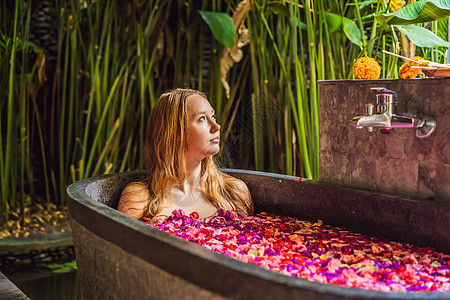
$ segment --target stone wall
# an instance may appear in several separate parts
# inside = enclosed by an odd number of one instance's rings
[[[320,81],[320,166],[319,181],[388,194],[401,195],[417,199],[427,199],[450,204],[450,78],[436,78],[434,79],[385,80],[348,80]],[[375,92],[371,91],[370,87],[385,87],[398,93],[398,102],[395,113],[402,115],[415,115],[419,117],[430,115],[436,119],[437,125],[435,132],[425,139],[415,138],[415,129],[395,129],[387,134],[382,134],[376,130],[369,132],[365,129],[357,129],[348,123],[354,116],[365,115],[365,104],[375,102]]]

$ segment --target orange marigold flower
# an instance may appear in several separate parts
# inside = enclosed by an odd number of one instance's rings
[[[419,74],[423,74],[422,70],[418,68],[411,68],[411,66],[418,66],[421,64],[408,61],[402,65],[399,70],[399,75],[401,79],[403,79],[416,78]],[[423,60],[423,58],[419,56],[413,56],[415,57],[411,57],[411,59],[416,60],[414,61]]]
[[[405,6],[405,1],[401,0],[391,0],[389,4],[389,9],[391,12],[395,12],[397,11],[404,6]]]
[[[377,61],[375,59],[367,57],[361,57],[354,63],[353,68],[353,72],[356,78],[359,79],[379,79],[381,70],[381,68]]]

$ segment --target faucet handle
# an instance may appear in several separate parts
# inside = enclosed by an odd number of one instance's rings
[[[397,93],[394,91],[388,89],[384,87],[372,87],[371,90],[376,92],[378,99],[378,95],[393,95],[388,97],[391,98],[392,96],[393,102],[395,105],[397,102]]]
[[[371,89],[372,91],[376,91],[377,109],[377,113],[387,113],[391,116],[394,112],[394,107],[397,103],[397,93],[393,91],[383,87],[372,87]]]
[[[369,88],[373,91],[377,92],[377,94],[379,94],[383,93],[395,95],[395,99],[397,94],[397,93],[384,87],[371,87],[373,88]]]

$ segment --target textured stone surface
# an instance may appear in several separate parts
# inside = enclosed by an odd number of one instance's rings
[[[437,78],[435,79],[386,80],[341,80],[320,82],[320,164],[319,181],[326,183],[330,183],[372,191],[405,196],[412,198],[450,202],[450,78]],[[370,90],[371,87],[385,87],[398,93],[397,114],[421,117],[432,115],[436,120],[438,126],[432,135],[424,139],[415,138],[415,129],[396,129],[384,135],[375,130],[372,134],[364,129],[360,130],[350,125],[349,121],[356,116],[365,114],[365,104],[375,103],[375,93]]]
[[[73,220],[71,224],[75,239],[75,248],[80,278],[84,299],[196,299],[224,299],[208,291],[201,289],[179,277],[174,276],[135,256],[128,253],[119,247],[93,234]],[[159,251],[156,249],[147,249],[147,251]]]
[[[29,298],[13,283],[2,273],[0,271],[0,299],[5,300],[29,300]]]
[[[55,232],[42,235],[28,237],[18,238],[12,237],[0,239],[0,255],[9,254],[20,254],[27,253],[33,251],[43,251],[52,249],[56,249],[61,247],[73,246],[72,235],[70,231],[64,232]]]

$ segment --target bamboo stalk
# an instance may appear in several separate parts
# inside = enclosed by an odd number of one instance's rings
[[[20,217],[22,226],[25,226],[25,181],[30,173],[29,171],[25,175],[25,168],[29,161],[30,155],[29,150],[29,137],[26,133],[30,131],[27,125],[27,117],[28,113],[27,97],[28,95],[26,85],[27,80],[25,76],[26,73],[25,68],[29,62],[27,53],[22,58],[20,82],[20,104],[19,108],[20,122],[20,143],[19,141],[20,149],[20,199]],[[25,28],[23,35],[24,42],[29,39],[29,29],[31,8],[29,6],[26,13]],[[28,45],[23,49],[27,52],[28,50]],[[32,188],[32,182],[29,182],[31,191]]]
[[[40,150],[41,152],[43,169],[44,177],[45,189],[46,193],[45,198],[49,203],[50,199],[50,184],[48,174],[48,167],[45,152],[45,145],[43,129],[43,124],[41,116],[37,105],[36,100],[34,95],[33,95],[29,98],[31,98],[33,106],[33,112],[36,118],[37,127],[39,138]]]
[[[101,135],[101,133],[106,124],[106,118],[108,114],[108,109],[111,104],[113,98],[115,94],[116,89],[120,79],[121,79],[121,72],[116,78],[114,83],[110,91],[104,107],[103,112],[100,118],[95,136],[94,135],[93,145],[98,145]],[[87,177],[92,174],[90,174],[90,170],[95,156],[95,152],[91,151],[90,155],[89,155],[85,170],[84,177]]]
[[[20,1],[16,1],[13,26],[13,42],[11,54],[10,65],[9,88],[8,93],[7,116],[6,145],[5,158],[3,164],[4,171],[3,175],[2,194],[2,219],[4,217],[8,218],[8,197],[9,195],[12,202],[14,204],[15,194],[15,187],[9,190],[10,178],[11,174],[10,174],[12,165],[15,161],[13,158],[14,154],[12,147],[13,124],[14,118],[13,119],[14,103],[14,82],[16,51],[18,18]]]

